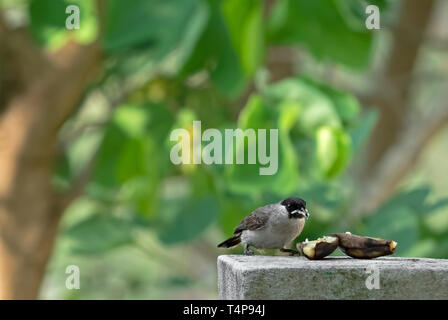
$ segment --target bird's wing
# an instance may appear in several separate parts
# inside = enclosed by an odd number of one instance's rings
[[[235,228],[234,233],[235,234],[241,233],[244,230],[256,230],[264,228],[266,224],[269,219],[272,209],[269,205],[257,209],[243,219],[243,221]]]

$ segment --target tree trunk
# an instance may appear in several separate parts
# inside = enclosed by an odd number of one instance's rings
[[[364,170],[364,178],[368,179],[375,174],[376,167],[390,147],[394,146],[404,128],[407,114],[413,81],[413,74],[419,53],[423,43],[426,29],[429,24],[434,5],[434,0],[404,0],[401,5],[397,23],[394,27],[392,34],[393,43],[390,54],[386,61],[383,72],[377,81],[377,86],[372,96],[373,103],[379,110],[379,118],[367,147],[368,156],[366,166]]]
[[[406,175],[417,161],[420,152],[432,136],[442,129],[446,124],[446,114],[442,111],[439,119],[430,116],[425,119],[420,117],[417,122],[412,117],[412,90],[414,82],[414,76],[419,54],[425,42],[425,35],[427,28],[431,21],[431,16],[437,1],[431,0],[424,1],[416,0],[402,1],[397,21],[392,30],[392,44],[390,53],[385,62],[384,68],[376,80],[376,85],[371,94],[365,99],[368,104],[376,107],[379,112],[379,118],[368,142],[365,147],[366,160],[357,170],[359,190],[352,211],[354,216],[362,216],[373,212],[387,200],[395,190],[398,184]]]
[[[84,91],[93,75],[98,72],[101,61],[101,54],[99,40],[85,46],[70,41],[58,51],[50,54],[36,47],[25,29],[11,30],[3,19],[0,12],[0,62],[4,62],[0,67],[2,72],[0,90],[0,299],[36,299],[57,234],[60,218],[64,210],[74,198],[82,192],[82,186],[76,185],[76,193],[58,194],[52,185],[54,165],[58,158],[58,133],[59,129],[79,104]],[[83,177],[83,182],[89,181]]]
[[[30,112],[30,106],[18,103],[12,103],[2,116],[0,123],[0,299],[37,299],[39,288],[57,231],[60,214],[55,211],[53,191],[51,181],[53,162],[52,141],[43,139],[37,132],[42,131],[36,122],[35,113]]]
[[[44,198],[37,201],[25,203],[16,208],[12,205],[9,209],[2,206],[0,213],[3,216],[15,217],[6,223],[12,226],[8,231],[3,234],[0,243],[0,299],[37,299],[47,263],[50,257],[57,232],[59,218],[46,217],[38,221],[32,217],[25,223],[15,216],[23,216],[23,212],[18,211],[23,210],[32,211],[32,214],[41,215],[44,213],[45,207],[49,204]],[[39,206],[39,210],[32,209],[33,206]],[[6,224],[2,223],[2,228]]]

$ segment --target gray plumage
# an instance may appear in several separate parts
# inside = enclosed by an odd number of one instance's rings
[[[239,225],[234,229],[234,236],[219,244],[218,247],[233,247],[241,242],[245,250],[245,254],[249,254],[253,253],[247,248],[251,246],[258,249],[281,249],[287,251],[292,251],[287,249],[295,238],[300,234],[303,229],[305,222],[305,217],[308,217],[308,212],[305,208],[306,203],[302,199],[296,198],[288,198],[281,202],[264,206],[255,210],[245,217]]]

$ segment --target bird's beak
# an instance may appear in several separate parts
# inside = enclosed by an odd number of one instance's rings
[[[309,217],[309,213],[307,209],[302,209],[304,210],[299,211],[307,220]]]
[[[291,213],[292,215],[296,215],[300,217],[301,216],[306,218],[307,220],[309,217],[309,211],[308,213],[307,209],[304,209],[300,210],[295,210],[292,212]]]

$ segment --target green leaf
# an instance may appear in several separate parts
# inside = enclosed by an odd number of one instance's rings
[[[67,4],[65,1],[41,0],[31,0],[29,7],[32,26],[37,31],[38,28],[52,27],[57,28],[61,28],[65,27],[65,21],[66,17],[65,12]]]
[[[271,44],[301,45],[305,46],[315,57],[325,61],[333,61],[341,63],[349,67],[357,69],[365,68],[368,65],[372,46],[372,32],[364,28],[360,29],[353,26],[350,22],[351,16],[348,16],[346,11],[340,9],[339,0],[315,1],[307,1],[286,0],[276,2],[272,15],[269,22],[269,40]]]
[[[87,43],[93,41],[97,33],[97,23],[94,5],[94,1],[88,0],[31,0],[29,5],[30,25],[31,33],[40,44],[51,49],[55,49],[63,45],[69,37],[74,37],[78,42]],[[66,30],[66,20],[69,14],[66,14],[66,8],[70,5],[78,5],[80,14],[80,29],[76,30]]]
[[[204,31],[197,42],[191,55],[185,64],[181,72],[182,77],[186,77],[196,72],[204,70],[208,72],[213,83],[221,94],[230,97],[235,97],[239,95],[247,85],[247,79],[241,62],[235,49],[232,44],[231,37],[224,18],[221,7],[221,1],[208,0],[210,11],[210,17]]]
[[[330,178],[336,175],[345,167],[350,156],[351,148],[351,141],[349,135],[340,129],[336,129],[327,126],[323,126],[318,130],[316,135],[317,143],[317,156],[322,170],[326,176]]]
[[[111,121],[106,129],[95,166],[93,178],[94,186],[100,187],[91,192],[93,197],[98,198],[104,197],[110,201],[115,201],[125,203],[144,218],[154,219],[159,205],[159,185],[162,177],[166,175],[171,165],[167,159],[169,159],[169,149],[166,140],[174,121],[173,117],[163,105],[147,104],[142,106],[130,105],[124,105],[118,108],[114,114]]]
[[[229,188],[232,192],[249,194],[253,192],[269,191],[281,195],[293,193],[306,177],[302,178],[298,173],[303,171],[306,176],[316,179],[316,175],[320,177],[333,178],[347,166],[352,153],[351,139],[347,129],[358,115],[358,103],[353,97],[311,80],[300,78],[288,78],[265,88],[261,96],[255,94],[251,96],[247,104],[240,114],[238,125],[240,129],[278,129],[278,169],[275,174],[268,176],[260,175],[260,164],[248,164],[247,157],[248,152],[251,148],[246,141],[238,141],[233,151],[243,150],[246,159],[244,164],[235,164],[231,166],[226,166],[225,173]]]
[[[331,99],[326,93],[321,91],[320,87],[314,83],[302,78],[288,78],[272,85],[266,89],[263,93],[268,99],[276,101],[292,101],[300,104],[303,109],[299,118],[299,125],[303,130],[305,132],[312,134],[320,127],[324,125],[329,125],[336,128],[342,126],[341,121],[336,110],[336,106]]]
[[[136,0],[129,2],[124,2],[120,0],[110,0],[107,4],[106,21],[104,41],[105,49],[109,52],[113,52],[118,50],[134,48],[152,48],[151,53],[155,59],[159,59],[176,48],[178,44],[182,42],[183,36],[190,31],[189,27],[191,19],[198,11],[202,10],[201,2],[197,0],[154,0],[150,1],[142,0]],[[199,19],[205,19],[202,15]]]
[[[145,107],[141,106],[133,105],[122,105],[115,111],[114,116],[114,121],[121,130],[126,133],[127,136],[135,138],[140,137],[144,134],[148,121],[148,111]]]
[[[289,136],[289,132],[296,121],[300,111],[300,106],[296,104],[285,103],[277,109],[270,108],[261,100],[259,96],[253,95],[249,101],[246,108],[241,112],[239,123],[239,128],[245,131],[263,129],[267,130],[266,135],[266,154],[271,156],[270,163],[263,165],[259,163],[258,153],[259,143],[259,132],[255,131],[256,141],[252,141],[253,145],[249,146],[247,139],[237,141],[233,150],[234,156],[233,165],[226,167],[226,178],[228,182],[228,186],[231,191],[239,193],[249,193],[269,190],[280,194],[285,195],[291,192],[297,187],[299,175],[298,174],[298,161]],[[270,175],[262,175],[260,169],[270,166],[271,170],[275,170],[275,161],[277,161],[277,171]],[[244,153],[245,164],[236,164],[236,151],[238,150]],[[249,152],[253,147],[256,164],[250,164],[248,160]],[[271,136],[270,129],[278,129],[278,140],[273,140],[271,145]],[[271,155],[275,143],[278,149],[278,154]]]
[[[244,71],[247,76],[252,76],[262,61],[264,50],[263,8],[262,2],[255,0],[239,1],[241,0],[228,0],[222,2],[222,9],[229,31],[232,44],[239,57]]]
[[[104,187],[112,188],[119,187],[122,183],[139,176],[147,176],[149,181],[160,171],[161,174],[166,166],[166,158],[169,151],[167,147],[164,143],[174,122],[173,118],[164,106],[152,104],[141,105],[143,106],[131,105],[124,105],[119,107],[114,114],[111,121],[107,126],[96,163],[93,180]]]
[[[275,126],[275,122],[276,112],[274,109],[266,107],[262,99],[259,95],[255,94],[249,98],[248,102],[244,108],[240,113],[238,120],[239,126],[243,128],[251,128],[255,129],[270,128]]]
[[[395,254],[401,256],[406,255],[407,251],[411,249],[413,245],[417,240],[419,235],[417,218],[413,212],[409,207],[399,206],[386,206],[380,209],[377,213],[368,220],[364,235],[369,236],[378,237],[398,242],[397,250]]]
[[[430,212],[438,210],[444,208],[448,206],[448,198],[444,198],[432,204],[427,205],[426,208],[427,212]]]
[[[402,192],[395,196],[387,202],[384,206],[392,207],[401,205],[410,208],[416,215],[421,217],[448,206],[448,198],[441,199],[435,202],[430,203],[428,199],[431,192],[431,187],[428,185],[424,185],[417,188],[410,190]]]
[[[399,206],[403,206],[408,208],[414,212],[415,214],[422,215],[426,213],[427,209],[426,201],[430,193],[430,186],[426,185],[409,191],[405,191],[400,193],[396,195],[387,202],[384,206],[386,208],[393,208]]]
[[[200,236],[204,230],[214,222],[215,222],[218,216],[219,207],[215,198],[211,196],[204,196],[187,199],[166,201],[163,206],[165,212],[164,216],[169,218],[157,230],[160,240],[167,244],[173,244],[182,242],[190,241]]]
[[[398,242],[397,252],[402,255],[407,253],[416,241],[419,235],[419,218],[438,207],[428,204],[427,199],[430,193],[430,186],[423,186],[412,190],[402,192],[398,194],[385,203],[371,218],[367,219],[367,232],[371,235],[394,240]]]
[[[381,22],[387,20],[383,20],[388,13],[388,0],[353,0],[349,1],[343,0],[337,0],[335,3],[345,20],[348,26],[355,30],[365,30],[365,23],[367,16],[365,11],[368,5],[377,5],[381,13]]]
[[[99,214],[93,214],[87,218],[67,228],[63,233],[64,239],[68,240],[71,251],[78,254],[100,254],[126,244],[132,243],[132,239],[131,232],[135,225],[134,222],[128,219],[122,219],[111,215]]]
[[[108,187],[112,188],[118,186],[119,182],[117,175],[118,157],[122,152],[129,140],[129,138],[122,129],[120,129],[116,123],[112,122],[107,126],[98,157],[96,161],[93,176],[93,181],[98,184],[104,187]]]
[[[318,82],[308,77],[302,78],[304,82],[305,82],[316,87],[323,93],[332,101],[334,108],[340,119],[345,126],[349,126],[358,120],[359,114],[361,108],[359,103],[357,99],[351,94],[335,89],[327,85]]]

